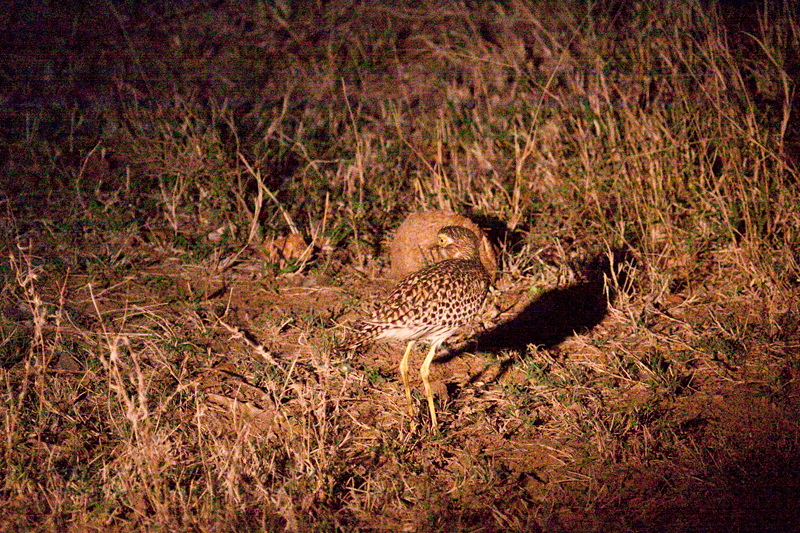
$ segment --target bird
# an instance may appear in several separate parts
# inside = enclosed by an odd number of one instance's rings
[[[344,344],[345,349],[352,351],[374,340],[388,340],[409,341],[399,367],[404,386],[409,415],[413,418],[414,414],[408,378],[409,356],[416,341],[429,342],[430,348],[420,368],[420,374],[424,385],[433,430],[437,429],[437,419],[432,392],[428,378],[430,366],[436,351],[454,332],[473,321],[479,313],[488,292],[490,277],[479,257],[479,240],[473,232],[460,226],[446,226],[438,230],[438,243],[441,260],[406,276],[399,282],[387,298],[376,307],[369,318],[358,322],[353,327],[353,331]]]

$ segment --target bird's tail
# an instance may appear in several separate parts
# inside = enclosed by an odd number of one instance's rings
[[[376,325],[368,322],[358,321],[352,325],[352,328],[345,337],[343,341],[339,346],[339,350],[346,352],[352,352],[357,350],[375,340],[381,334],[381,329]]]

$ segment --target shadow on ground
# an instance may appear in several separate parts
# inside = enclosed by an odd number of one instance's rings
[[[605,254],[594,256],[579,271],[582,281],[567,287],[554,289],[546,292],[529,304],[512,318],[474,337],[461,347],[454,348],[436,359],[436,363],[445,363],[466,352],[481,352],[495,354],[511,351],[514,355],[502,361],[497,378],[503,375],[516,360],[527,357],[530,347],[549,348],[556,346],[575,333],[589,331],[602,321],[607,314],[609,302],[613,302],[617,293],[606,280],[617,279],[617,286],[625,287],[626,272],[632,263],[629,252],[616,250],[609,256]]]

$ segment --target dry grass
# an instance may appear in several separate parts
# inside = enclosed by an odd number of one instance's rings
[[[299,1],[184,8],[165,4],[129,12],[116,5],[69,12],[48,7],[4,19],[12,40],[4,75],[2,270],[0,333],[2,531],[188,530],[195,531],[772,531],[800,528],[800,305],[800,194],[797,169],[800,135],[796,111],[800,19],[790,3],[754,9],[686,2],[628,8],[615,4],[500,2],[379,4]],[[399,347],[377,347],[355,358],[334,349],[347,323],[385,289],[386,240],[410,211],[447,208],[467,214],[489,231],[502,253],[502,268],[482,324],[435,362],[441,431],[426,431],[425,409],[409,424],[398,378]]]

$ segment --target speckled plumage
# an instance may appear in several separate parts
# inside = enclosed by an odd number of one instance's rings
[[[411,274],[400,281],[392,292],[372,314],[370,318],[356,324],[354,333],[346,344],[347,349],[353,349],[371,341],[381,339],[410,341],[400,365],[410,412],[413,416],[407,375],[409,354],[416,340],[430,343],[430,349],[420,371],[425,388],[433,427],[437,425],[433,399],[428,380],[429,366],[438,347],[459,328],[470,323],[479,312],[488,290],[489,276],[478,257],[478,239],[470,230],[457,226],[447,226],[438,231],[439,244],[443,260]]]

